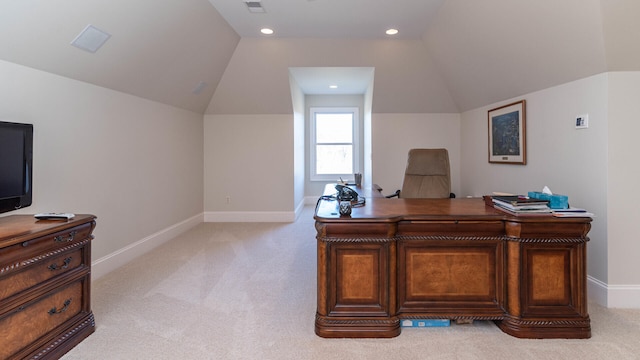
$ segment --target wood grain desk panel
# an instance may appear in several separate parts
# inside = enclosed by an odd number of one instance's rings
[[[522,338],[589,338],[591,334],[586,297],[586,245],[591,218],[519,217],[510,216],[488,206],[480,199],[389,199],[371,196],[363,207],[354,207],[350,217],[340,217],[334,200],[320,200],[315,213],[318,255],[318,299],[316,319],[316,333],[323,337],[391,337],[400,335],[400,319],[460,319],[493,320],[505,333]]]

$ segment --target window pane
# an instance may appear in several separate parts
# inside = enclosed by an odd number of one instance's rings
[[[316,113],[316,143],[352,143],[353,118],[353,114],[349,113],[341,113],[337,114],[331,113]]]
[[[350,145],[316,145],[316,174],[353,174],[352,167],[353,161],[352,146]]]

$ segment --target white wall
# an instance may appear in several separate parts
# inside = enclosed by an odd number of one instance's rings
[[[465,194],[460,192],[461,177],[460,170],[460,136],[461,126],[459,114],[385,114],[373,113],[372,118],[372,179],[366,179],[383,187],[383,194],[388,195],[401,188],[405,171],[408,152],[411,148],[447,148],[449,153],[452,182],[452,190],[458,197]]]
[[[205,221],[291,221],[295,219],[294,208],[294,119],[292,114],[272,115],[206,115],[204,121],[204,173]]]
[[[638,307],[640,303],[640,263],[637,258],[640,253],[640,244],[637,233],[637,223],[640,218],[640,193],[637,188],[640,183],[640,163],[638,159],[638,134],[640,134],[640,72],[611,72],[609,76],[609,104],[608,171],[609,180],[607,193],[608,205],[608,270],[608,284],[611,291],[608,301],[609,306]],[[618,293],[634,293],[635,297],[619,297]]]
[[[374,86],[374,80],[372,79],[370,84],[367,89],[367,91],[364,95],[364,116],[363,120],[364,148],[364,170],[362,174],[362,186],[373,186],[372,153],[372,109]]]
[[[461,169],[463,194],[479,196],[496,191],[510,192],[519,194],[542,189],[546,184],[553,192],[568,195],[571,206],[588,208],[595,216],[589,236],[591,240],[588,244],[588,275],[606,283],[608,278],[607,207],[607,154],[608,150],[607,75],[601,74],[590,77],[463,113],[462,118],[462,158]],[[527,165],[488,164],[488,132],[487,113],[489,109],[521,99],[526,99]],[[575,130],[575,117],[582,114],[589,114],[589,129]]]
[[[184,230],[180,227],[202,221],[203,203],[202,178],[203,149],[202,136],[202,115],[0,60],[0,120],[30,123],[34,126],[34,149],[33,206],[6,214],[48,212],[92,213],[98,217],[92,252],[94,262],[109,259],[113,265],[95,269],[94,277],[131,259],[119,255],[123,248],[154,246],[165,239],[162,235]]]
[[[292,97],[293,117],[293,155],[294,159],[293,164],[294,183],[293,187],[294,191],[294,195],[293,204],[296,210],[296,216],[301,212],[304,205],[305,183],[305,164],[306,160],[305,153],[305,97],[300,87],[293,76],[290,76],[290,84]]]

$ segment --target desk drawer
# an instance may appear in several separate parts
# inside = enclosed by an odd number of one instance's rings
[[[71,247],[76,244],[91,238],[91,234],[93,227],[93,223],[87,223],[78,226],[45,235],[0,249],[0,272],[8,266],[33,257]]]
[[[65,274],[72,270],[84,265],[84,256],[85,246],[74,250],[56,255],[49,258],[43,259],[36,258],[32,259],[33,263],[22,268],[18,268],[16,272],[9,272],[4,276],[0,276],[0,302],[12,296],[57,276]]]
[[[414,240],[401,241],[398,245],[398,286],[398,304],[400,313],[417,315],[421,314],[440,315],[444,318],[473,317],[501,318],[503,314],[502,306],[504,302],[504,242],[498,239],[484,241]]]
[[[79,279],[73,283],[56,290],[45,296],[25,304],[0,316],[0,359],[6,359],[66,322],[81,312],[82,306],[85,280]]]
[[[461,220],[445,220],[439,221],[401,221],[398,225],[398,231],[397,235],[402,236],[432,236],[436,235],[457,236],[499,236],[504,235],[504,223],[501,221],[483,221]]]

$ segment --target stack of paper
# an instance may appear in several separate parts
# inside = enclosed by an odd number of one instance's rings
[[[594,214],[586,211],[585,209],[577,208],[570,208],[572,207],[565,209],[556,209],[552,210],[552,212],[553,216],[558,217],[594,217]]]

